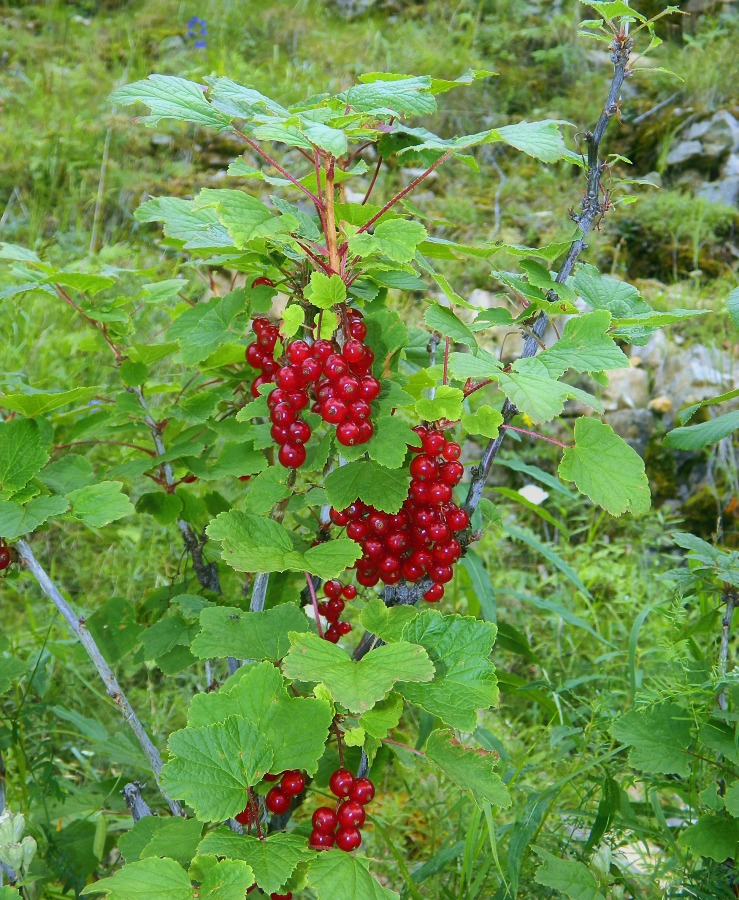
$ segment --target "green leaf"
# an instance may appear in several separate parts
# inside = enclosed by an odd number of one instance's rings
[[[201,838],[202,824],[193,819],[169,818],[161,818],[153,816],[146,816],[135,823],[131,829],[120,837],[118,841],[119,850],[128,863],[151,857],[170,857],[182,865],[188,865],[197,852],[197,846]]]
[[[691,718],[687,712],[670,701],[663,701],[643,709],[632,709],[613,724],[610,730],[616,739],[632,747],[629,758],[630,762],[635,768],[654,774],[674,774],[686,777],[690,774],[690,759],[686,751],[691,741]]]
[[[727,301],[727,309],[733,322],[735,328],[739,331],[739,286],[730,292]]]
[[[99,483],[71,491],[67,496],[70,506],[70,515],[74,518],[78,519],[93,527],[100,527],[127,516],[133,514],[135,510],[128,497],[121,493],[123,486],[122,482],[112,481],[104,481]]]
[[[39,392],[32,394],[4,394],[1,399],[2,407],[22,413],[26,418],[32,418],[40,415],[44,415],[58,408],[74,403],[85,403],[96,392],[95,388],[84,387],[62,392],[52,393]]]
[[[557,471],[563,480],[574,482],[579,490],[612,515],[619,516],[628,511],[636,517],[645,514],[650,508],[650,491],[643,460],[610,426],[595,419],[581,417],[575,423],[575,447],[566,449]]]
[[[321,309],[330,309],[334,306],[345,301],[347,294],[345,284],[339,275],[333,274],[329,277],[322,273],[315,271],[311,274],[309,299],[313,305]]]
[[[22,262],[40,263],[41,259],[36,253],[28,248],[4,242],[0,242],[0,259]]]
[[[474,335],[470,330],[454,313],[451,309],[434,304],[427,309],[424,318],[428,327],[457,342],[465,344],[474,352],[477,348],[477,342]]]
[[[565,145],[559,127],[559,122],[552,120],[543,120],[535,122],[529,122],[523,121],[515,124],[494,129],[490,134],[490,140],[500,140],[529,155],[545,162],[555,162],[565,156]]]
[[[40,430],[35,421],[23,419],[0,422],[0,491],[13,492],[21,490],[49,459],[46,443],[42,438]]]
[[[232,328],[232,323],[237,316],[246,312],[243,292],[233,291],[223,297],[213,297],[209,301],[201,302],[185,310],[168,329],[168,337],[179,342],[182,350],[182,358],[186,365],[193,365],[204,359],[226,342],[236,333]]]
[[[607,332],[610,325],[610,313],[606,310],[597,310],[568,320],[561,337],[552,347],[539,354],[538,359],[542,362],[553,377],[558,378],[568,369],[573,369],[578,372],[598,372],[612,369],[629,367],[629,360]]]
[[[164,234],[173,240],[181,242],[186,249],[231,249],[234,245],[227,230],[220,222],[213,208],[195,209],[194,201],[173,197],[155,197],[140,205],[133,216],[136,220],[142,222],[164,222]]]
[[[706,815],[699,818],[697,822],[682,833],[679,839],[680,844],[695,854],[721,862],[736,857],[739,841],[739,821],[725,816]]]
[[[385,738],[393,728],[397,727],[403,712],[404,706],[403,698],[399,694],[390,693],[385,699],[376,703],[374,707],[363,714],[359,719],[359,724],[367,734],[378,740]]]
[[[498,697],[497,682],[493,666],[489,659],[496,633],[495,625],[472,618],[456,615],[443,615],[433,610],[424,610],[404,628],[403,639],[424,647],[436,668],[435,679],[427,684],[403,684],[397,688],[410,702],[441,718],[444,723],[467,732],[473,732],[477,723],[477,710],[496,706]],[[364,658],[370,658],[377,651],[373,651]]]
[[[23,506],[13,501],[0,501],[0,537],[9,540],[14,540],[33,531],[51,517],[61,515],[68,509],[68,503],[63,497],[55,496],[42,496],[31,500]]]
[[[204,609],[200,616],[201,629],[191,645],[192,652],[201,659],[233,657],[241,659],[260,659],[278,660],[285,656],[290,647],[288,632],[309,631],[311,626],[303,611],[293,603],[284,603],[261,612],[245,612],[236,608],[218,607]]]
[[[334,578],[350,566],[362,555],[358,545],[349,538],[341,538],[308,549],[304,552],[296,548],[298,543],[287,529],[273,520],[235,510],[219,514],[206,529],[209,537],[222,543],[222,557],[237,571],[256,572],[291,571],[310,572],[324,579]]]
[[[535,877],[537,883],[556,890],[569,900],[604,900],[603,896],[598,890],[598,883],[588,868],[581,862],[559,858],[536,846],[534,850],[543,862],[537,870]]]
[[[504,421],[503,417],[499,410],[495,409],[489,405],[482,405],[473,413],[463,414],[461,420],[463,428],[469,433],[475,435],[480,435],[490,439],[498,437],[499,427]]]
[[[415,403],[416,411],[421,418],[430,421],[436,421],[442,419],[453,421],[459,420],[462,413],[462,405],[464,398],[463,390],[446,385],[441,385],[436,388],[433,399],[427,398],[422,398]]]
[[[410,479],[409,473],[402,469],[388,469],[372,460],[360,460],[337,468],[325,478],[324,485],[330,504],[338,509],[344,509],[358,499],[384,512],[397,514],[407,496]]]
[[[180,497],[159,490],[142,494],[137,501],[135,506],[136,512],[152,515],[161,525],[169,525],[175,522],[182,512],[183,505]]]
[[[280,327],[280,332],[285,338],[289,338],[295,335],[301,328],[305,319],[305,312],[303,308],[297,304],[292,304],[283,311],[282,320]]]
[[[724,798],[726,809],[733,818],[739,818],[739,781],[734,781],[729,786],[726,791]]]
[[[367,232],[358,233],[347,240],[351,254],[364,258],[374,255],[383,256],[397,263],[408,263],[415,258],[416,248],[428,236],[425,227],[417,222],[401,219],[390,219],[377,224],[372,235]]]
[[[308,874],[308,882],[316,892],[317,900],[337,900],[337,898],[351,898],[351,900],[399,900],[399,895],[393,891],[381,886],[368,871],[366,861],[336,849],[322,852],[310,863]]]
[[[272,228],[278,223],[279,219],[262,201],[240,190],[220,189],[203,189],[194,202],[194,209],[215,208],[220,222],[225,226],[233,241],[234,246],[243,250],[253,238],[269,234]]]
[[[125,865],[111,876],[88,886],[79,893],[83,896],[98,894],[105,894],[109,900],[150,900],[155,897],[159,900],[192,900],[192,889],[190,879],[186,871],[173,859],[155,857]]]
[[[109,99],[112,104],[126,106],[140,101],[150,108],[151,114],[137,119],[148,126],[155,126],[162,118],[170,118],[207,127],[224,128],[231,119],[215,108],[205,99],[203,87],[197,83],[180,78],[166,75],[152,74],[146,79],[135,82],[118,89],[111,94]]]
[[[115,279],[105,276],[74,272],[69,272],[52,269],[46,282],[58,284],[64,287],[69,287],[77,291],[93,295],[109,288],[115,284]],[[49,267],[43,267],[48,271]]]
[[[363,79],[374,79],[368,83],[353,86],[347,91],[338,95],[338,99],[355,109],[363,112],[380,114],[425,115],[432,113],[436,110],[436,102],[430,91],[431,81],[427,76],[398,78],[382,73],[376,73],[372,75],[365,75]]]
[[[699,740],[708,747],[720,753],[735,764],[739,766],[739,746],[737,742],[737,736],[734,728],[727,723],[713,720],[701,726],[699,733]]]
[[[397,469],[402,466],[406,458],[408,446],[418,439],[409,424],[397,416],[390,415],[379,419],[375,424],[375,433],[366,445],[357,445],[381,466],[391,469]]]
[[[495,375],[501,388],[520,411],[527,415],[536,423],[548,422],[560,415],[568,398],[575,398],[599,412],[603,411],[602,404],[595,397],[581,390],[553,379],[548,372],[545,365],[536,357],[517,360],[511,372]]]
[[[188,717],[188,725],[198,727],[223,723],[231,716],[237,716],[254,724],[268,742],[273,752],[272,767],[275,772],[296,768],[314,774],[324,752],[333,713],[328,700],[309,697],[295,697],[288,694],[280,671],[270,662],[265,662],[240,668],[235,684],[230,681],[217,693],[198,694],[193,698]]]
[[[405,626],[419,614],[419,610],[412,606],[405,605],[393,607],[389,607],[379,598],[374,598],[365,605],[360,614],[360,621],[367,631],[376,634],[387,643],[396,642],[402,640]]]
[[[612,0],[604,2],[591,2],[591,0],[579,0],[583,3],[594,10],[605,19],[611,19],[618,17],[625,16],[632,20],[637,20],[643,22],[647,21],[645,16],[637,12],[627,3],[622,0]]]
[[[189,727],[173,733],[169,740],[169,749],[172,757],[161,770],[162,786],[171,796],[182,800],[192,806],[201,821],[218,821],[234,816],[243,810],[247,787],[256,785],[270,769],[273,759],[273,752],[267,740],[257,726],[243,718],[233,716],[221,723],[199,728]]]
[[[16,686],[20,677],[26,671],[26,664],[20,660],[0,655],[0,694],[2,694],[10,688]]]
[[[371,708],[378,701],[384,698],[397,681],[407,682],[428,681],[434,676],[434,669],[425,650],[421,647],[405,642],[382,646],[374,650],[359,661],[354,661],[339,647],[312,634],[290,634],[292,648],[283,662],[283,670],[288,677],[315,683],[324,683],[337,702],[352,712],[361,713]]]
[[[304,838],[295,834],[280,832],[267,835],[264,841],[250,835],[237,835],[225,828],[219,828],[206,835],[198,848],[199,854],[209,854],[245,861],[254,872],[254,880],[264,892],[276,892],[287,883],[299,863],[313,854],[308,850]]]
[[[601,276],[595,267],[590,265],[581,265],[572,281],[572,286],[594,310],[608,310],[614,319],[653,314],[653,310],[642,298],[637,288],[626,282],[605,276]],[[619,328],[618,334],[632,343],[643,346],[656,329],[648,327]]]
[[[39,477],[49,490],[57,494],[65,494],[72,490],[89,485],[95,480],[94,470],[89,460],[85,457],[73,454],[69,454],[56,461],[45,466]]]
[[[482,809],[485,802],[501,808],[510,807],[511,800],[507,789],[494,769],[498,754],[485,750],[466,747],[458,742],[451,731],[444,729],[437,729],[430,734],[425,747],[426,756],[440,768],[456,784],[463,790],[471,792],[473,801]]]
[[[699,424],[675,428],[668,433],[663,442],[665,446],[675,449],[695,451],[716,443],[730,435],[739,428],[739,409]]]
[[[242,900],[246,895],[247,890],[254,882],[254,872],[245,862],[231,859],[227,859],[219,862],[207,871],[201,883],[199,894],[199,900]]]

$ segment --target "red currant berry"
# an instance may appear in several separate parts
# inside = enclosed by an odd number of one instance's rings
[[[436,563],[448,565],[457,561],[461,555],[461,545],[456,539],[452,538],[448,543],[438,545],[433,552],[434,560]]]
[[[371,415],[371,409],[370,404],[360,398],[352,402],[348,409],[348,413],[351,420],[357,423],[368,420]]]
[[[415,504],[425,504],[429,502],[429,485],[424,482],[413,480],[410,485],[408,498]]]
[[[347,363],[352,364],[361,363],[365,356],[365,345],[360,341],[355,339],[351,339],[346,342],[342,351],[342,355]]]
[[[344,421],[348,412],[348,408],[345,402],[337,398],[333,398],[321,404],[320,413],[323,420],[331,424],[338,424]]]
[[[416,526],[426,529],[436,522],[436,517],[434,511],[429,507],[418,507],[413,514],[413,521]]]
[[[269,327],[271,323],[268,318],[264,317],[257,317],[253,319],[252,324],[253,331],[257,334],[261,333],[265,328]]]
[[[303,390],[297,390],[288,392],[286,403],[287,401],[297,412],[307,407],[310,401],[307,392]]]
[[[344,621],[336,623],[340,634],[343,636],[351,632],[352,628],[351,623]]]
[[[363,805],[355,800],[350,800],[340,805],[337,814],[338,822],[341,827],[346,828],[358,828],[362,826],[366,819],[366,814]]]
[[[414,456],[410,464],[410,473],[413,478],[423,482],[428,481],[432,481],[438,476],[438,466],[435,460],[425,454]]]
[[[459,483],[464,474],[464,468],[462,464],[456,461],[450,461],[443,464],[439,470],[439,479],[446,484],[453,486]]]
[[[273,380],[276,374],[282,366],[270,357],[263,362],[261,369],[263,374]]]
[[[255,816],[250,806],[247,806],[242,812],[235,816],[236,821],[243,826],[248,826],[252,824],[255,820]]]
[[[348,769],[340,768],[333,772],[330,778],[329,783],[330,790],[336,797],[343,798],[348,797],[355,781],[353,774]]]
[[[299,444],[284,444],[280,449],[278,453],[278,460],[285,468],[298,468],[304,464],[307,455],[304,446]]]
[[[299,371],[301,379],[303,385],[308,385],[314,383],[319,377],[321,373],[321,364],[316,359],[309,357],[300,364]]]
[[[263,329],[257,338],[257,343],[267,351],[272,352],[275,347],[278,335],[277,328],[276,330],[271,326]]]
[[[263,776],[263,780],[270,783],[278,781],[282,777],[282,773],[274,774],[267,773]]]
[[[372,437],[374,433],[374,427],[371,422],[365,420],[358,423],[359,429],[359,437],[358,444],[363,444],[368,442]]]
[[[272,892],[270,895],[270,900],[292,900],[293,896],[292,892],[288,892],[283,894],[279,893]]]
[[[347,525],[346,535],[353,540],[358,542],[364,539],[368,533],[368,523],[362,520],[354,520]]]
[[[340,616],[344,609],[345,605],[344,601],[340,598],[332,599],[326,604],[325,618],[330,622],[338,622]]]
[[[394,530],[403,530],[409,525],[410,521],[407,513],[403,509],[400,512],[391,516],[390,521]]]
[[[406,551],[410,545],[410,541],[408,535],[404,532],[394,532],[388,535],[385,542],[387,549],[393,553],[399,555]]]
[[[329,381],[338,382],[342,377],[347,376],[348,370],[347,362],[338,354],[332,353],[325,362],[322,370],[324,375]]]
[[[263,349],[256,342],[249,345],[246,349],[245,356],[246,360],[252,367],[261,369],[263,363],[265,358]]]
[[[432,456],[434,456],[441,452],[446,444],[446,439],[443,433],[437,430],[433,429],[428,431],[426,435],[423,439],[423,448],[425,452]]]
[[[323,636],[325,640],[335,644],[340,640],[341,633],[335,623],[332,623],[329,628],[325,631]]]
[[[450,528],[455,532],[463,530],[469,526],[469,515],[465,510],[458,507],[454,507],[445,514],[446,521]]]
[[[361,835],[358,829],[354,828],[339,828],[336,833],[335,841],[337,847],[346,852],[351,852],[357,849],[361,844]]]
[[[432,581],[438,584],[445,584],[452,580],[453,576],[453,568],[449,565],[432,565],[428,570],[428,574]]]
[[[414,551],[409,560],[423,571],[427,571],[429,566],[433,565],[433,558],[432,553],[424,549]]]
[[[337,598],[341,595],[342,587],[341,582],[335,579],[331,579],[324,584],[324,590],[325,596],[331,599]]]
[[[324,834],[333,834],[338,822],[337,816],[334,810],[328,807],[320,807],[314,812],[311,820],[314,832],[318,832]]]
[[[327,850],[334,846],[335,838],[334,833],[324,833],[315,830],[311,832],[309,839],[309,843],[312,848],[318,850]]]
[[[380,575],[383,580],[388,576],[392,577],[400,572],[401,564],[399,559],[394,556],[386,556],[381,559],[378,564]]]
[[[365,557],[369,559],[377,559],[384,553],[384,543],[380,540],[376,538],[368,538],[363,541],[362,547]]]
[[[349,375],[344,375],[337,380],[337,390],[342,399],[352,402],[360,398],[360,383],[356,377]]]
[[[281,779],[280,786],[283,793],[289,797],[295,796],[299,794],[305,789],[306,783],[305,778],[301,772],[297,770],[292,770],[285,773]]]
[[[300,445],[307,443],[311,436],[311,431],[310,426],[305,422],[301,421],[297,421],[289,426],[289,438],[291,444]]]
[[[428,533],[431,540],[438,544],[446,544],[452,537],[452,532],[449,526],[442,522],[437,522],[428,527]]]
[[[322,339],[315,342],[312,346],[312,357],[317,360],[320,361],[321,365],[335,352],[333,344],[329,341]]]
[[[352,446],[360,442],[360,428],[353,422],[348,420],[340,423],[336,430],[337,440],[344,446]]]
[[[327,602],[319,602],[317,605],[317,609],[319,614],[325,617],[327,612],[328,606]]]
[[[460,445],[454,442],[447,442],[442,451],[442,454],[445,459],[451,461],[455,461],[459,459],[461,455],[461,449]]]
[[[438,583],[434,583],[424,594],[424,599],[428,602],[432,603],[437,602],[444,596],[444,588],[442,584]]]
[[[305,360],[311,356],[311,347],[305,341],[299,340],[295,340],[288,344],[286,348],[286,356],[289,362],[294,365],[299,365]]]
[[[363,572],[357,572],[356,579],[359,584],[365,587],[373,587],[377,585],[380,579],[379,574],[376,570],[370,570]]]
[[[268,810],[275,814],[281,814],[287,811],[290,806],[290,798],[278,787],[272,787],[265,797],[265,804]]]
[[[267,395],[267,404],[270,410],[274,409],[278,404],[284,404],[293,405],[289,403],[290,393],[279,388],[276,388]]]
[[[263,286],[274,287],[274,282],[270,279],[266,277],[257,277],[252,281],[251,286],[252,289],[259,286]]]
[[[279,403],[270,411],[270,420],[276,425],[288,426],[295,422],[297,414],[294,408],[286,403]]]
[[[381,391],[381,385],[378,380],[371,376],[363,376],[360,382],[360,389],[359,394],[361,398],[370,403],[378,397]]]
[[[333,524],[337,526],[342,527],[346,525],[349,521],[349,517],[344,511],[340,511],[333,508],[331,508],[330,513],[330,519]]]
[[[286,391],[294,391],[299,389],[302,384],[299,368],[291,366],[284,366],[278,371],[276,380],[279,387]]]
[[[350,323],[349,331],[353,338],[359,341],[364,341],[367,335],[367,327],[361,320],[355,320]]]
[[[246,482],[250,480],[252,476],[250,475],[241,475],[243,476],[238,476],[238,480],[241,482]]]
[[[364,778],[357,778],[352,785],[349,795],[350,799],[358,802],[363,805],[366,805],[372,801],[375,795],[375,790],[374,785],[370,779]]]
[[[401,573],[402,577],[407,581],[413,583],[419,580],[425,572],[421,567],[416,565],[409,559],[404,561],[402,566]]]
[[[290,439],[290,430],[297,422],[290,426],[276,425],[272,425],[270,432],[271,437],[278,445],[282,445],[288,443]]]
[[[252,383],[250,390],[252,397],[257,398],[261,395],[259,388],[260,388],[264,385],[273,383],[267,376],[261,375],[256,378]]]
[[[452,490],[451,486],[442,482],[435,482],[430,485],[429,492],[429,502],[434,505],[442,503],[446,503],[450,501],[452,497]]]
[[[342,591],[342,595],[344,599],[350,601],[356,598],[357,594],[356,586],[349,584],[343,586]]]
[[[381,536],[389,532],[390,526],[389,516],[381,512],[375,512],[370,515],[368,519],[369,526],[375,535]]]

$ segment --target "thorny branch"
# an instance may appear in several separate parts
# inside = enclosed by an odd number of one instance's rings
[[[16,546],[21,561],[37,582],[42,590],[61,614],[69,627],[83,646],[105,685],[108,695],[113,699],[125,721],[129,725],[144,753],[158,784],[163,763],[161,756],[135,712],[86,625],[84,619],[76,614],[34,555],[29,544],[23,539],[17,541]],[[160,790],[167,801],[174,816],[182,815],[182,810],[178,802],[169,798],[160,786]]]

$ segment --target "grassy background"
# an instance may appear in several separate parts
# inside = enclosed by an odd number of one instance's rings
[[[157,244],[155,229],[133,223],[132,212],[148,193],[193,194],[202,186],[220,183],[220,172],[239,149],[228,142],[166,124],[156,132],[133,126],[105,100],[113,87],[156,71],[198,79],[212,72],[253,84],[285,102],[344,88],[360,73],[376,70],[455,77],[468,67],[495,70],[497,77],[449,95],[432,127],[448,135],[546,115],[570,121],[569,140],[594,122],[609,79],[606,53],[577,38],[577,4],[520,3],[513,0],[407,3],[349,22],[317,0],[74,2],[6,3],[0,12],[0,240],[26,244],[53,259],[76,260],[91,269],[113,266],[156,277],[171,272],[173,261]],[[727,882],[718,866],[697,873],[662,823],[685,805],[667,786],[658,793],[637,781],[607,729],[646,678],[668,693],[671,678],[691,667],[709,672],[720,632],[696,624],[705,611],[683,607],[662,575],[676,560],[668,532],[689,527],[667,503],[638,523],[614,520],[554,489],[542,509],[567,525],[557,530],[536,511],[503,501],[505,520],[546,545],[546,556],[497,529],[475,548],[491,576],[502,634],[494,657],[501,674],[502,705],[481,720],[479,738],[498,753],[515,802],[490,820],[406,756],[382,778],[366,848],[387,884],[413,898],[499,898],[517,876],[522,897],[556,896],[533,880],[534,858],[515,858],[523,835],[554,854],[578,857],[596,814],[604,779],[616,777],[626,797],[606,844],[613,897],[722,896]],[[0,746],[7,746],[9,804],[26,812],[42,847],[37,897],[73,897],[90,873],[109,868],[114,837],[130,823],[118,792],[140,761],[81,654],[25,581],[11,576],[0,585],[3,631],[13,654],[31,658],[34,672],[0,708]],[[636,275],[646,298],[659,308],[696,307],[715,311],[678,332],[686,342],[730,342],[723,304],[735,277],[724,247],[736,223],[734,211],[706,207],[670,188],[610,215],[590,243],[589,260],[620,276]],[[681,118],[675,107],[705,114],[733,102],[739,71],[737,20],[704,14],[694,21],[667,25],[652,64],[680,72],[684,84],[658,72],[640,76],[625,91],[622,124],[614,123],[607,150],[633,158],[635,176],[661,171]],[[582,185],[570,168],[546,167],[503,150],[486,150],[479,175],[457,164],[444,170],[418,200],[441,236],[541,244],[568,230],[567,208],[578,205]],[[38,551],[78,606],[134,630],[155,619],[161,602],[155,590],[175,579],[182,561],[177,533],[165,534],[144,517],[110,528],[110,546],[83,528],[51,529],[38,539]],[[108,361],[77,352],[91,338],[47,297],[5,303],[0,324],[3,390],[25,383],[44,390],[109,381]],[[160,744],[184,721],[187,698],[205,683],[202,670],[166,679],[134,656],[123,668],[136,704]],[[450,265],[457,291],[492,287],[486,264]],[[478,613],[473,584],[463,572],[450,595],[450,609]],[[552,471],[554,458],[543,445],[510,447],[509,453]],[[735,475],[731,459],[715,459],[711,489],[719,496]],[[207,20],[207,48],[195,49],[186,22],[195,14]],[[531,479],[500,467],[496,482],[516,489]],[[632,120],[676,93],[669,105],[636,128]],[[385,194],[405,176],[384,171],[379,189]],[[736,540],[736,526],[727,521],[727,537]],[[652,610],[635,633],[637,615]]]

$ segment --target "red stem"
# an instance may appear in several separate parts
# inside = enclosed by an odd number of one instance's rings
[[[318,610],[318,602],[314,586],[310,575],[307,571],[305,574],[314,610],[319,637],[323,638],[323,632],[320,620],[320,614]]]
[[[551,443],[566,449],[570,449],[569,445],[566,444],[553,438],[548,437],[533,431],[509,425],[500,425],[500,428],[510,430]]]
[[[425,754],[423,752],[416,749],[407,744],[390,739],[386,738],[382,739],[382,743],[388,744],[400,747],[409,751],[421,757],[425,757]]]
[[[319,208],[323,207],[322,201],[297,180],[297,179],[278,164],[258,143],[238,129],[233,128],[233,131],[239,136],[267,162],[292,183],[296,187],[308,196]]]
[[[372,178],[361,205],[365,205],[369,198],[375,185],[383,161],[383,157],[379,157],[378,162],[373,175]]]

